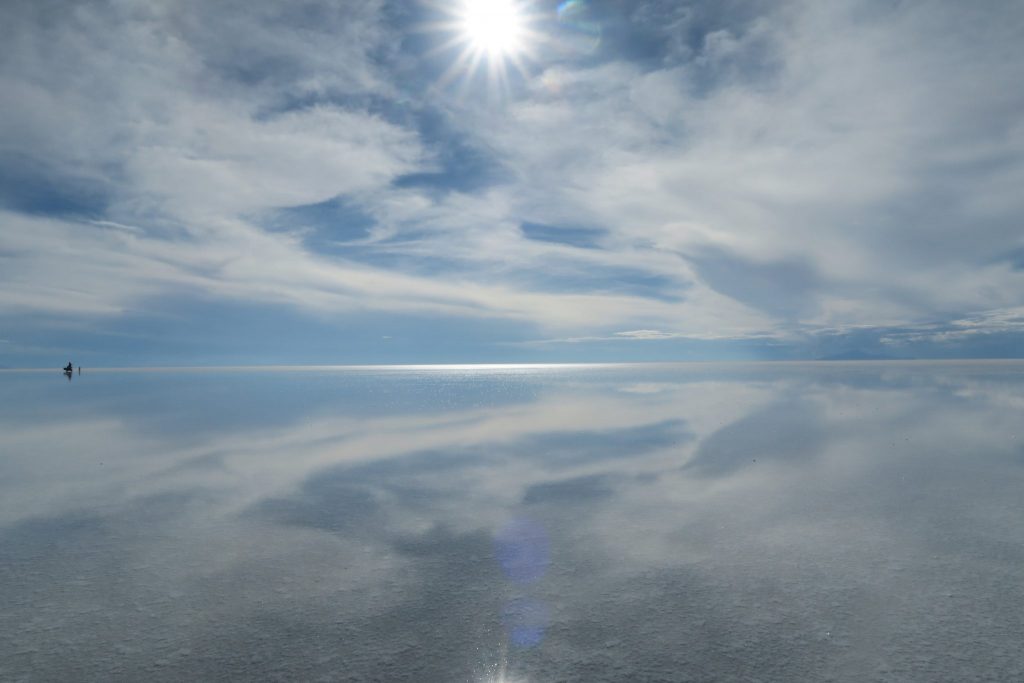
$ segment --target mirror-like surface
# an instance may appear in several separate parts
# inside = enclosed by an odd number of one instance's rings
[[[832,363],[806,364],[88,372],[69,381],[57,372],[0,372],[0,680],[703,681],[1024,680],[1024,363]]]

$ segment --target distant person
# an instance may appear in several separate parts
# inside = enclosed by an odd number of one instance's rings
[[[65,368],[64,367],[65,372],[69,373],[73,372],[73,366],[71,362],[69,360],[69,362]]]
[[[78,374],[81,375],[82,367],[80,366],[78,366]]]

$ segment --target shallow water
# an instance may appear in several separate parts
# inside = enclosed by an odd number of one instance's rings
[[[230,680],[545,681],[550,680],[951,681],[1024,679],[1024,363],[851,363],[133,371],[88,371],[67,381],[58,371],[0,373],[0,680]]]

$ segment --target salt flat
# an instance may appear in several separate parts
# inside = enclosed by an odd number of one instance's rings
[[[721,364],[89,371],[68,381],[59,372],[0,372],[0,678],[6,680],[593,680],[926,681],[1017,680],[1023,678],[1024,567],[1024,362],[880,363]]]

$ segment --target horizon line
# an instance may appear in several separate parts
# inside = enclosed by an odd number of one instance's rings
[[[697,359],[662,361],[543,362],[537,363],[440,363],[294,364],[204,365],[175,365],[89,366],[88,370],[120,372],[159,370],[176,371],[215,370],[241,371],[268,370],[340,370],[363,369],[448,370],[471,369],[481,370],[488,369],[573,368],[626,366],[690,365],[736,365],[829,364],[884,364],[915,363],[920,364],[991,363],[1024,362],[1024,358],[1018,357],[994,358],[976,358],[846,359],[723,359],[719,360]],[[0,371],[29,372],[42,372],[63,371],[58,367],[0,367]],[[76,374],[80,367],[75,365]]]

